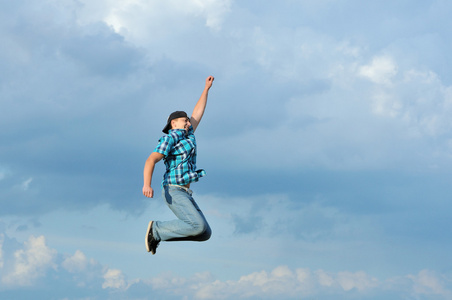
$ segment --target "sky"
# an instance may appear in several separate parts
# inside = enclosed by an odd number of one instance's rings
[[[293,299],[452,300],[452,202],[452,26],[450,1],[272,0],[268,1],[246,0],[0,0],[0,287],[0,299]],[[197,165],[208,173],[191,188],[213,231],[211,239],[205,242],[162,242],[154,256],[146,252],[144,238],[149,220],[171,220],[173,216],[160,197],[160,184],[165,165],[157,164],[152,185],[157,192],[152,200],[141,195],[144,162],[157,144],[168,115],[177,109],[191,112],[209,75],[215,76],[205,114],[196,132],[198,148]]]

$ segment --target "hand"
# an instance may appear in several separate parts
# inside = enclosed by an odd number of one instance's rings
[[[149,198],[153,198],[154,193],[153,189],[149,186],[143,186],[142,192],[143,190],[143,195]]]
[[[205,87],[208,89],[210,89],[211,85],[212,86],[214,79],[214,77],[213,76],[209,76],[208,78],[207,76],[206,83]]]

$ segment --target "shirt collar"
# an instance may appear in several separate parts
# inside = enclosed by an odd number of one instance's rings
[[[183,137],[187,135],[187,131],[184,129],[170,129],[169,131],[169,135],[170,133],[174,133],[178,135],[176,136]]]
[[[189,135],[192,134],[193,134],[193,128],[192,124],[189,128],[188,132],[184,129],[171,129],[170,128],[169,133],[174,132],[180,137],[184,137]]]

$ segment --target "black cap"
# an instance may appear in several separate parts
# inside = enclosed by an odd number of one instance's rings
[[[162,131],[166,134],[168,134],[169,131],[171,126],[171,121],[175,119],[183,117],[188,118],[186,112],[182,111],[176,111],[172,113],[171,113],[169,117],[168,118],[166,126],[164,127]]]

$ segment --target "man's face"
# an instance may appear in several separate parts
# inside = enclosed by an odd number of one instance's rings
[[[180,117],[182,118],[178,118],[171,121],[172,127],[172,129],[185,129],[187,132],[191,125],[190,120],[188,117]]]

